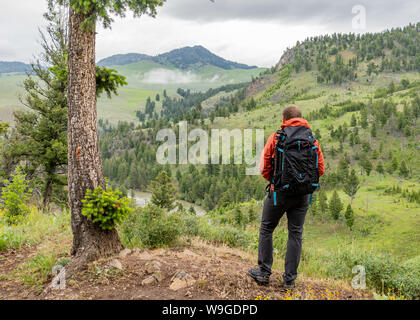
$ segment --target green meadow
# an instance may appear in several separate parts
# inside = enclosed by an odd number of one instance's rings
[[[127,78],[128,85],[120,88],[118,96],[113,96],[111,100],[104,96],[99,98],[97,106],[98,110],[98,117],[115,124],[119,121],[136,121],[136,110],[144,110],[147,98],[151,97],[153,101],[157,94],[161,95],[165,89],[169,96],[178,96],[175,91],[180,87],[184,89],[190,89],[194,91],[204,91],[211,88],[216,88],[226,84],[245,82],[250,81],[252,77],[258,76],[263,69],[259,68],[247,70],[240,69],[226,70],[211,66],[205,66],[191,70],[182,70],[160,65],[154,62],[148,61],[143,61],[136,63],[127,65],[111,67]],[[4,121],[13,122],[13,111],[24,108],[18,98],[23,92],[22,84],[26,75],[18,74],[0,74],[0,119]],[[157,102],[157,110],[161,109],[161,102]]]

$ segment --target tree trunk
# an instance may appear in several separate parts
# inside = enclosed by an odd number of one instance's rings
[[[82,30],[81,26],[86,16],[77,14],[70,7],[69,20],[69,50],[68,73],[68,177],[69,198],[71,211],[71,223],[73,235],[73,246],[71,252],[74,257],[66,268],[68,275],[83,268],[90,262],[100,257],[110,255],[119,251],[122,247],[116,230],[104,231],[81,214],[83,199],[88,188],[92,190],[100,186],[105,189],[105,183],[101,163],[98,145],[96,101],[95,38],[95,28]]]
[[[52,183],[53,185],[52,179],[50,175],[48,175],[44,191],[43,198],[43,208],[46,209],[50,204],[51,197],[52,193]]]

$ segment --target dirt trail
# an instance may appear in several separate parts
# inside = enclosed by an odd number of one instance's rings
[[[239,250],[223,247],[215,247],[201,242],[197,242],[190,246],[174,249],[162,249],[151,251],[131,250],[124,250],[119,256],[96,262],[86,270],[76,275],[66,283],[66,290],[50,290],[40,294],[4,276],[32,255],[34,248],[3,253],[0,262],[0,285],[0,299],[77,299],[172,300],[192,299],[197,300],[230,299],[248,300],[261,299],[323,299],[327,300],[346,299],[373,299],[368,292],[356,291],[337,283],[322,282],[304,277],[300,277],[294,292],[284,292],[281,287],[281,274],[274,271],[268,286],[259,286],[245,273],[253,264],[253,257]],[[49,282],[45,284],[44,289],[48,286],[52,279],[52,275]]]

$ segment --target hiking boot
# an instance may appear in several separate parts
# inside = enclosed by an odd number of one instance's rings
[[[259,269],[251,269],[248,271],[248,275],[252,277],[258,284],[262,285],[266,285],[270,282],[269,281],[270,274],[267,273],[262,271]]]
[[[295,284],[294,281],[286,282],[284,280],[283,284],[283,288],[286,290],[293,290],[295,288]]]

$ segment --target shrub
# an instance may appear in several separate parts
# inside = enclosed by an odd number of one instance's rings
[[[19,276],[21,282],[26,286],[36,286],[40,294],[42,288],[42,284],[46,282],[50,274],[54,264],[56,258],[54,253],[49,254],[38,254],[27,261],[23,264],[15,271]]]
[[[2,225],[0,222],[0,250],[11,249],[20,249],[24,244],[33,245],[38,243],[47,238],[54,237],[66,238],[71,239],[70,215],[69,212],[64,212],[52,213],[47,215],[33,207],[28,215],[27,215],[17,224],[9,226],[8,224]]]
[[[123,221],[132,210],[129,206],[130,200],[127,198],[121,198],[122,193],[109,187],[108,190],[103,190],[101,186],[93,190],[87,190],[85,197],[82,201],[83,205],[82,212],[83,215],[92,220],[93,223],[98,223],[102,230],[113,230],[117,224]]]
[[[419,267],[413,268],[408,260],[405,264],[401,264],[388,253],[383,253],[375,254],[371,252],[355,252],[346,250],[334,256],[331,260],[333,261],[328,270],[328,273],[336,278],[345,278],[350,279],[354,276],[352,273],[352,268],[357,265],[361,265],[365,267],[366,275],[366,280],[367,286],[375,289],[379,292],[388,292],[397,293],[411,299],[416,299],[420,298],[420,286]]]
[[[245,230],[239,230],[239,229],[229,225],[213,225],[208,221],[206,217],[200,220],[199,226],[199,230],[198,234],[201,238],[217,244],[224,244],[228,245],[232,247],[236,247],[247,248],[253,244],[253,235]]]
[[[285,254],[287,247],[288,236],[288,232],[282,228],[281,227],[277,227],[274,232],[273,235],[273,246],[274,252],[281,255]]]
[[[175,204],[175,189],[171,181],[171,180],[166,171],[161,171],[154,181],[151,182],[150,188],[152,191],[152,197],[151,201],[154,205],[171,210],[175,207],[174,202]]]
[[[151,249],[174,244],[178,239],[183,229],[183,224],[179,214],[170,214],[165,210],[154,205],[149,205],[144,208],[140,208],[131,213],[121,226],[120,231],[121,239],[125,247],[146,247]]]
[[[181,214],[180,216],[182,221],[183,229],[182,233],[189,236],[197,236],[199,232],[199,223],[198,218],[199,217],[188,214],[182,213]]]
[[[23,219],[23,217],[29,213],[29,209],[26,204],[31,194],[31,190],[29,190],[27,181],[25,179],[25,174],[22,174],[20,169],[18,169],[15,174],[10,175],[12,177],[11,181],[5,180],[5,186],[2,191],[2,196],[4,203],[3,205],[0,205],[0,209],[4,209],[3,214],[2,214],[7,224],[13,224],[17,223]]]
[[[0,251],[5,250],[11,248],[17,248],[15,249],[21,248],[25,241],[24,237],[22,232],[15,230],[8,226],[4,226],[0,225]]]

